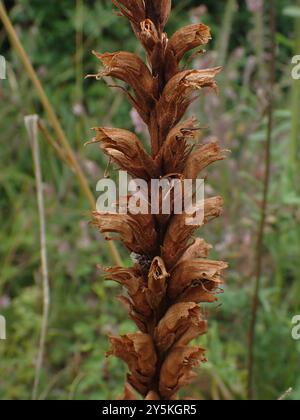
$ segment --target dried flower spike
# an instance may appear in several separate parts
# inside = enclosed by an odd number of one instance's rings
[[[185,224],[186,214],[156,215],[94,213],[94,223],[103,234],[113,233],[132,254],[136,265],[128,269],[118,267],[106,269],[107,279],[116,281],[124,287],[127,296],[118,297],[128,311],[130,317],[136,324],[140,332],[119,337],[110,337],[111,349],[109,353],[122,359],[128,366],[129,372],[122,399],[135,399],[139,393],[146,400],[172,400],[178,398],[178,392],[195,377],[194,368],[206,361],[204,348],[189,346],[190,342],[207,331],[207,323],[199,303],[216,301],[226,263],[208,259],[211,246],[202,239],[193,237],[197,229],[222,213],[223,200],[220,196],[203,201],[204,221],[195,226]],[[138,39],[146,50],[147,64],[134,54],[125,52],[95,54],[104,67],[94,78],[98,79],[109,76],[126,83],[129,90],[122,88],[149,130],[151,140],[152,156],[148,154],[135,134],[122,129],[106,128],[96,128],[93,143],[97,143],[104,152],[120,169],[125,170],[133,177],[142,179],[150,185],[152,179],[175,178],[180,180],[197,178],[208,165],[225,158],[226,154],[216,141],[194,148],[192,143],[200,130],[194,118],[181,122],[186,111],[202,89],[207,88],[217,92],[216,76],[221,69],[189,70],[182,68],[181,61],[187,53],[208,43],[211,37],[209,28],[202,24],[193,24],[179,30],[169,39],[164,30],[171,11],[171,0],[111,0],[121,15],[128,19]]]

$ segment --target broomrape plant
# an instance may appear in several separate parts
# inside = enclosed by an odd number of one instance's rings
[[[118,298],[127,309],[130,317],[136,324],[140,332],[117,337],[110,337],[111,349],[109,353],[122,359],[128,366],[129,372],[125,386],[124,399],[137,399],[137,392],[146,400],[172,400],[177,398],[179,390],[195,376],[194,368],[205,362],[205,351],[202,347],[189,345],[191,341],[206,333],[207,323],[199,304],[217,301],[216,295],[222,283],[222,271],[227,268],[227,263],[207,259],[212,247],[202,239],[193,237],[198,229],[221,214],[223,202],[221,196],[204,200],[204,217],[200,225],[186,225],[186,214],[151,214],[133,214],[129,211],[125,214],[94,212],[94,223],[103,234],[116,234],[118,239],[133,254],[134,266],[130,268],[106,268],[107,279],[121,283],[127,294]],[[225,159],[226,155],[217,142],[201,145],[195,145],[199,128],[194,117],[181,122],[188,108],[196,98],[195,94],[205,88],[217,91],[215,77],[220,71],[220,67],[201,70],[190,70],[182,67],[181,62],[187,53],[202,46],[208,43],[211,37],[209,28],[202,24],[193,24],[180,29],[169,39],[164,30],[171,11],[171,0],[111,0],[120,13],[129,20],[135,34],[145,49],[148,63],[146,64],[135,54],[123,51],[103,54],[94,53],[103,65],[103,69],[94,76],[98,80],[106,76],[118,79],[128,85],[129,89],[121,87],[149,129],[152,155],[148,154],[135,134],[122,129],[112,128],[96,128],[93,142],[98,143],[105,154],[122,170],[147,182],[151,191],[151,179],[196,179],[201,171],[214,162]]]

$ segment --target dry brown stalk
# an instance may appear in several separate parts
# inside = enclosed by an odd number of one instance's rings
[[[38,392],[46,345],[47,334],[49,318],[50,302],[50,289],[49,276],[46,235],[46,225],[45,208],[42,175],[38,134],[38,115],[31,115],[26,117],[25,118],[25,123],[31,145],[34,165],[34,169],[36,181],[36,186],[38,207],[40,231],[41,267],[42,274],[43,304],[43,313],[40,337],[36,365],[35,377],[32,395],[33,400],[37,399]]]
[[[199,303],[216,302],[216,295],[222,282],[222,272],[228,266],[224,262],[209,260],[208,256],[211,246],[202,239],[193,239],[197,229],[222,213],[223,201],[221,197],[214,197],[204,201],[204,222],[196,227],[185,224],[186,214],[157,215],[131,214],[94,213],[94,223],[103,234],[114,233],[127,249],[134,255],[135,265],[128,269],[118,267],[106,269],[108,279],[116,281],[126,289],[126,295],[119,298],[128,311],[130,317],[141,331],[119,337],[110,337],[111,349],[109,353],[122,359],[128,366],[129,370],[123,399],[136,399],[138,392],[145,400],[172,400],[177,398],[179,390],[195,376],[194,368],[205,362],[205,349],[198,346],[189,346],[190,341],[206,333],[207,322]],[[122,88],[142,119],[147,124],[151,138],[152,156],[148,155],[136,135],[125,130],[103,127],[95,129],[94,141],[119,168],[128,172],[131,176],[141,178],[151,185],[151,179],[194,179],[208,166],[214,162],[224,159],[226,154],[216,142],[195,147],[198,128],[194,118],[181,121],[190,104],[194,101],[196,93],[205,89],[217,91],[215,77],[221,69],[190,70],[182,69],[181,61],[191,50],[203,47],[211,38],[209,27],[202,24],[193,24],[178,30],[170,39],[164,31],[171,9],[171,0],[111,0],[120,13],[129,20],[134,32],[146,51],[147,64],[134,54],[121,51],[113,53],[94,53],[104,67],[94,77],[98,80],[108,76],[118,79],[129,86],[129,91]]]
[[[248,367],[247,390],[247,396],[248,400],[253,400],[254,396],[254,379],[256,326],[258,317],[259,303],[259,299],[263,270],[264,244],[266,225],[268,213],[269,196],[271,173],[272,144],[274,123],[274,88],[276,81],[276,50],[277,46],[276,41],[276,9],[274,0],[270,0],[268,5],[270,32],[270,45],[269,78],[269,89],[268,96],[267,117],[268,121],[267,128],[267,133],[265,147],[265,169],[263,185],[263,198],[257,239],[256,254],[255,280],[254,291],[252,301],[252,307],[249,332],[248,345]]]

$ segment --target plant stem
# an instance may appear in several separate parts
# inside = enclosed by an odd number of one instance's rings
[[[83,12],[84,14],[83,0],[76,0],[76,14],[75,21],[76,25],[75,32],[75,44],[76,48],[75,55],[75,65],[76,81],[76,85],[74,99],[76,105],[82,106],[83,98],[83,80],[84,76],[83,71]],[[82,136],[81,132],[82,124],[82,116],[76,120],[76,137],[79,142]]]
[[[38,121],[38,127],[44,138],[47,142],[53,149],[61,161],[70,166],[73,171],[74,171],[72,164],[68,159],[64,152],[64,151],[60,146],[55,140],[44,123],[40,118]]]
[[[300,127],[299,116],[300,92],[300,84],[299,80],[295,80],[292,85],[291,100],[291,108],[292,117],[291,126],[290,149],[290,161],[292,168],[292,173],[295,174],[296,169],[299,156],[298,155],[299,151],[298,147],[299,141],[299,131]],[[295,17],[295,48],[294,52],[297,56],[300,54],[300,18]],[[300,7],[300,0],[297,0],[298,7]]]
[[[88,182],[79,164],[75,154],[64,132],[57,116],[34,69],[28,56],[22,45],[6,11],[2,0],[0,0],[0,17],[6,30],[12,44],[19,56],[24,66],[26,71],[36,90],[55,133],[58,140],[61,144],[67,156],[73,167],[82,190],[93,210],[95,209],[95,199]],[[122,260],[114,243],[108,241],[108,244],[112,258],[117,265],[122,266]]]
[[[46,240],[46,228],[45,207],[43,191],[43,186],[40,156],[40,150],[38,140],[38,115],[32,115],[25,117],[25,123],[29,138],[32,150],[36,183],[36,187],[38,208],[40,231],[40,241],[41,263],[42,273],[43,295],[43,311],[42,322],[36,367],[35,377],[32,395],[32,399],[36,401],[39,386],[45,351],[49,315],[50,299],[49,273],[48,268],[48,262]]]
[[[282,401],[287,399],[293,391],[292,387],[291,389],[290,387],[278,400],[278,401]]]
[[[255,353],[254,349],[255,345],[255,338],[259,301],[259,295],[261,283],[264,245],[264,238],[266,223],[269,190],[270,184],[271,154],[274,112],[273,95],[276,78],[276,72],[275,68],[276,62],[276,20],[274,0],[269,0],[269,13],[271,40],[271,54],[269,66],[269,100],[267,112],[268,121],[266,145],[265,146],[265,159],[266,163],[265,167],[264,184],[263,198],[256,250],[256,272],[254,293],[252,303],[252,309],[249,334],[248,374],[247,395],[249,400],[252,400],[254,396],[253,389],[253,380],[255,360]]]
[[[237,6],[236,0],[227,0],[222,28],[218,40],[218,65],[223,66],[226,61],[229,45],[230,38],[231,34],[233,21]]]
[[[254,13],[255,35],[255,41],[256,55],[258,62],[259,74],[261,82],[264,83],[264,82],[266,78],[266,73],[264,55],[264,11],[262,6],[261,10],[258,11]]]

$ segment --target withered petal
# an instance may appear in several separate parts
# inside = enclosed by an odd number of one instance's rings
[[[144,0],[112,0],[112,3],[120,10],[121,14],[127,18],[131,23],[135,32],[139,30],[138,29],[140,22],[146,18],[145,9],[145,4]]]
[[[159,32],[162,32],[168,20],[171,10],[171,0],[146,0],[145,4],[146,6],[146,13],[147,17],[151,19],[155,24]]]
[[[131,175],[136,178],[148,180],[157,176],[155,164],[151,158],[144,149],[140,141],[135,134],[127,130],[105,127],[100,128],[94,128],[96,135],[91,143],[99,143],[101,148],[107,156],[108,156],[117,164],[120,169],[125,170]]]
[[[156,26],[158,31],[162,32],[167,21],[169,17],[171,9],[171,0],[112,0],[112,3],[120,10],[121,14],[128,18],[131,23],[136,34],[139,35],[139,28],[140,22],[148,18],[152,20]]]
[[[169,132],[174,126],[178,124],[189,106],[193,101],[193,93],[204,88],[209,88],[217,92],[217,84],[214,77],[219,73],[222,68],[218,67],[215,68],[200,70],[187,70],[179,73],[170,79],[163,91],[162,95],[156,106],[156,117],[157,115],[159,125],[161,138],[166,138]]]
[[[160,150],[157,160],[163,171],[163,174],[179,173],[183,173],[188,158],[193,148],[188,142],[189,139],[194,139],[198,131],[196,124],[196,120],[193,116],[187,120],[179,124],[172,129],[168,135]]]
[[[148,60],[151,66],[152,70],[153,79],[158,92],[160,92],[163,86],[162,81],[163,76],[164,78],[164,68],[165,52],[168,41],[166,33],[160,33],[154,23],[151,19],[147,19],[142,21],[140,25],[140,31],[138,35],[146,51]]]
[[[148,277],[148,289],[146,290],[147,300],[150,306],[154,309],[158,308],[164,298],[166,294],[167,286],[167,281],[169,277],[169,274],[166,269],[163,261],[160,257],[156,257],[152,262],[149,272]]]
[[[155,229],[152,215],[148,214],[144,215],[143,214],[133,215],[125,214],[103,213],[93,212],[94,219],[93,223],[97,226],[101,233],[105,234],[110,233],[115,233],[118,235],[116,239],[121,241],[130,251],[144,256],[154,257],[156,253],[157,243],[157,233]],[[111,240],[115,238],[106,237],[107,240]]]
[[[169,309],[156,328],[154,337],[157,348],[162,352],[165,352],[173,346],[186,345],[192,340],[206,332],[207,326],[207,322],[203,318],[201,311],[197,304],[190,302],[176,303]]]
[[[189,246],[191,238],[195,231],[215,217],[219,217],[223,208],[224,201],[220,196],[204,200],[204,217],[203,224],[198,226],[185,224],[187,215],[185,213],[174,216],[167,231],[162,249],[162,257],[168,270],[169,270],[177,263]]]
[[[182,256],[178,263],[191,259],[200,258],[207,258],[212,247],[211,245],[207,243],[204,239],[200,238],[196,238],[195,240],[186,251]]]
[[[172,399],[176,394],[180,388],[188,384],[195,377],[195,373],[193,372],[193,368],[197,367],[202,363],[206,361],[205,356],[205,350],[200,347],[194,347],[190,348],[185,346],[180,346],[174,348],[167,357],[162,366],[160,377],[159,391],[163,399]]]
[[[170,39],[168,45],[168,50],[172,51],[179,62],[187,52],[197,47],[205,45],[211,40],[211,35],[209,27],[201,23],[199,24],[192,24],[184,27],[175,32],[175,33]]]
[[[120,400],[128,401],[132,400],[137,400],[137,396],[134,389],[133,388],[129,383],[126,383],[125,385],[123,394],[117,399]]]
[[[135,307],[133,301],[125,296],[121,295],[120,294],[117,298],[117,299],[124,307],[127,310],[129,318],[136,324],[140,331],[144,333],[148,333],[147,318],[147,317],[138,312]]]
[[[200,282],[211,282],[216,288],[224,282],[221,277],[222,271],[228,268],[228,264],[224,262],[198,258],[196,259],[186,260],[176,265],[169,275],[171,275],[168,287],[168,296],[172,299],[176,298],[183,293],[186,289],[192,285],[197,285],[202,283]]]
[[[120,284],[125,287],[127,291],[133,305],[134,311],[140,314],[146,318],[150,317],[152,313],[151,307],[149,305],[147,298],[147,284],[144,279],[142,273],[138,269],[134,268],[127,268],[116,267],[104,269],[107,273],[106,279],[116,281]]]
[[[141,22],[140,26],[141,26],[140,38],[145,48],[149,53],[149,54],[153,54],[152,50],[156,48],[157,45],[160,41],[159,35],[157,29],[151,19],[145,19],[145,20]]]
[[[158,394],[156,393],[158,392],[152,391],[151,391],[146,395],[145,400],[150,400],[148,401],[153,400],[160,400],[160,398]]]
[[[208,284],[208,282],[207,282],[194,286],[192,285],[185,290],[181,295],[179,295],[176,301],[179,302],[194,302],[198,304],[201,303],[212,303],[217,302],[218,298],[216,296],[215,287],[216,285],[212,283]],[[213,285],[213,287],[210,286]]]
[[[227,155],[227,150],[222,150],[218,142],[213,142],[201,146],[195,151],[189,155],[185,165],[184,174],[185,178],[190,179],[196,179],[201,171],[203,171],[206,167],[215,162],[226,159]]]
[[[136,103],[138,104],[137,111],[143,110],[141,117],[145,119],[144,116],[150,113],[151,108],[154,106],[158,92],[157,91],[157,81],[152,76],[147,66],[138,56],[133,53],[119,51],[114,53],[106,53],[102,54],[95,52],[92,53],[104,64],[104,69],[95,75],[89,75],[88,77],[94,77],[98,80],[104,77],[108,76],[119,79],[129,85],[133,90],[136,96]]]
[[[155,373],[156,368],[157,358],[152,339],[149,335],[141,333],[135,333],[122,336],[123,337],[115,337],[111,336],[110,339],[111,349],[108,355],[113,355],[123,360],[128,366],[130,371],[129,382],[140,393],[145,395]]]
[[[166,77],[166,80],[168,80],[172,77],[179,72],[179,63],[186,53],[193,49],[204,45],[208,43],[211,38],[210,29],[206,25],[202,24],[193,24],[182,28],[177,31],[171,38],[168,43],[166,51],[166,69],[165,73]]]

